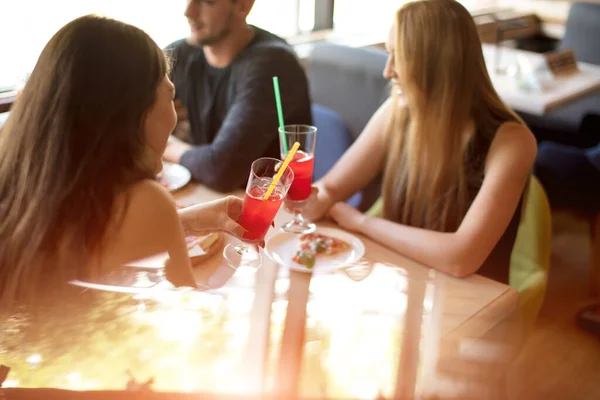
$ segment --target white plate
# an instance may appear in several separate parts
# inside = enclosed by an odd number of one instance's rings
[[[331,270],[349,265],[358,261],[364,256],[365,248],[361,240],[355,236],[342,230],[333,228],[318,228],[315,232],[342,240],[351,245],[351,249],[331,256],[317,256],[315,264],[313,268],[308,268],[292,261],[292,258],[298,250],[300,235],[282,232],[273,236],[267,241],[265,249],[268,255],[276,262],[293,270],[304,272],[310,272],[317,269],[322,272],[326,270]]]
[[[178,164],[173,163],[165,161],[163,161],[163,170],[162,172],[164,181],[166,181],[168,190],[173,192],[182,188],[191,180],[191,172],[186,168]]]
[[[148,294],[164,291],[183,292],[196,290],[205,292],[213,290],[209,287],[198,283],[198,289],[193,289],[189,287],[175,287],[169,282],[165,280],[156,283],[151,286],[130,286],[112,285],[76,280],[72,280],[67,283],[86,289],[125,294],[135,295]]]
[[[126,267],[130,267],[151,270],[161,269],[165,267],[166,262],[169,260],[169,256],[168,252],[164,252],[125,264]],[[185,237],[188,250],[188,256],[191,258],[204,256],[208,254],[201,246],[199,241],[211,235],[191,236]],[[219,244],[220,238],[217,238],[215,243],[213,245]]]

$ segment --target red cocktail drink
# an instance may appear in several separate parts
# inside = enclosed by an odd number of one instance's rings
[[[280,190],[275,189],[267,200],[263,200],[263,196],[267,191],[257,186],[255,186],[246,191],[241,215],[238,222],[247,231],[242,238],[248,242],[258,242],[263,240],[276,215],[285,196]]]
[[[294,180],[288,192],[288,198],[293,201],[301,201],[306,200],[310,196],[314,163],[314,156],[299,150],[294,156],[293,160],[291,161],[289,165],[292,169],[294,173]]]
[[[294,179],[294,172],[288,165],[282,173],[280,169],[283,163],[279,160],[274,158],[260,158],[253,162],[251,168],[241,212],[237,222],[247,231],[241,236],[244,243],[230,244],[225,247],[223,254],[229,265],[236,269],[242,266],[251,267],[259,267],[261,263],[260,251],[257,245],[264,239]],[[274,178],[281,172],[280,179],[275,184],[269,198],[263,198],[273,183]]]
[[[289,151],[296,142],[300,144],[299,148],[293,158],[289,165],[293,171],[294,175],[294,180],[289,190],[285,199],[285,205],[287,210],[295,215],[293,220],[283,225],[282,229],[287,232],[298,234],[302,234],[312,232],[316,229],[316,225],[304,219],[302,215],[302,212],[311,194],[314,162],[314,154],[315,148],[317,127],[306,125],[288,125],[283,127],[279,128],[281,157],[283,161],[286,158]]]

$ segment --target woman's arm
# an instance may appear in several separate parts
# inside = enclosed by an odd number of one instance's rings
[[[530,131],[523,126],[515,123],[505,123],[498,131],[490,149],[486,161],[486,172],[482,186],[461,224],[456,232],[444,233],[407,226],[379,218],[369,217],[344,204],[338,204],[331,209],[331,216],[347,229],[356,230],[412,259],[457,277],[464,277],[476,272],[487,258],[500,239],[510,223],[530,175],[537,151],[535,139]]]
[[[240,198],[233,196],[228,196],[221,199],[198,204],[177,210],[182,223],[184,232],[186,236],[193,236],[202,235],[216,231],[222,231],[240,239],[246,230],[236,222],[240,218],[243,202]]]
[[[113,225],[114,229],[111,233],[102,258],[102,264],[112,266],[121,266],[129,262],[164,252],[168,252],[170,259],[166,267],[167,279],[177,286],[187,286],[196,287],[196,283],[192,273],[191,264],[181,222],[177,213],[175,205],[170,195],[159,183],[149,180],[145,180],[134,185],[128,193],[128,202],[125,204],[125,196],[119,200],[117,205],[126,205],[125,215],[119,225],[119,215],[115,215]]]
[[[372,181],[382,169],[386,152],[385,143],[385,131],[392,115],[394,104],[393,99],[389,98],[374,114],[359,137],[322,179],[315,184],[318,190],[315,196],[308,205],[304,215],[310,219],[315,220],[323,216],[326,212],[335,202],[345,200],[362,189]]]

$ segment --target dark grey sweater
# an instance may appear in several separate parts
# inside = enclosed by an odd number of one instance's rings
[[[226,68],[214,68],[208,64],[201,47],[193,47],[183,39],[173,43],[164,50],[173,62],[171,77],[176,89],[176,99],[180,99],[188,111],[190,127],[190,140],[194,147],[183,155],[180,162],[191,171],[196,180],[218,191],[224,192],[245,187],[251,164],[255,159],[265,156],[279,158],[278,122],[272,82],[272,76],[278,76],[282,99],[285,124],[312,124],[307,78],[292,48],[282,39],[266,31],[254,27],[256,35],[246,48]]]

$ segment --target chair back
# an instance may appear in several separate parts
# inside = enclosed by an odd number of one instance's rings
[[[551,253],[551,211],[548,199],[542,186],[536,177],[532,176],[530,180],[524,200],[522,217],[518,230],[510,261],[510,269],[509,284],[520,293],[520,306],[526,333],[531,330],[541,308],[546,290]]]
[[[311,100],[315,103],[320,104],[338,113],[346,123],[354,140],[358,137],[371,117],[383,102],[389,97],[390,91],[388,82],[383,78],[383,71],[388,56],[383,50],[374,48],[358,48],[329,43],[317,43],[308,57],[307,70]]]
[[[537,317],[542,305],[547,285],[547,281],[551,255],[551,211],[548,199],[542,186],[535,176],[532,176],[524,198],[521,220],[511,255],[510,261],[509,284],[520,293],[520,311],[525,333],[530,331]],[[381,217],[383,213],[383,197],[379,199],[367,212],[371,216]]]
[[[600,65],[600,4],[596,3],[576,2],[571,6],[566,24],[565,35],[559,46],[561,49],[572,48],[578,61],[591,63]]]
[[[313,121],[314,125],[317,129],[313,175],[313,182],[321,179],[335,164],[338,160],[352,144],[353,140],[351,133],[346,124],[339,114],[328,108],[318,104],[313,104],[312,109]],[[348,203],[357,208],[361,209],[363,201],[363,192],[356,194],[349,199]]]
[[[353,140],[350,132],[346,124],[339,114],[328,108],[318,104],[312,104],[313,123],[317,129],[313,178],[316,181],[324,176],[351,145]]]

